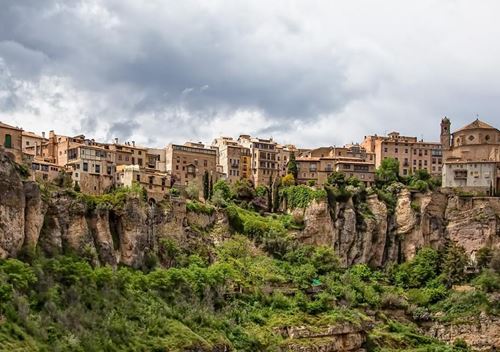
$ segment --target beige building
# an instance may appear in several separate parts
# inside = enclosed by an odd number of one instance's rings
[[[335,171],[343,173],[347,178],[351,177],[355,177],[362,181],[368,186],[372,185],[374,181],[375,169],[375,157],[374,153],[368,153],[365,149],[358,145],[348,145],[344,147],[322,147],[303,152],[296,160],[298,168],[298,174],[297,183],[302,184],[312,181],[317,185],[323,186],[327,181],[329,175]]]
[[[213,148],[218,151],[218,164],[220,167],[220,171],[230,184],[242,179],[249,179],[251,173],[250,169],[251,161],[250,149],[241,145],[231,137],[219,137],[214,140],[212,144]]]
[[[451,134],[451,123],[449,119],[445,117],[441,122],[441,142],[443,146],[444,162],[442,177],[442,186],[445,188],[456,188],[466,191],[491,195],[499,193],[500,187],[500,131],[496,128],[478,119]]]
[[[42,133],[42,135],[38,135],[32,132],[26,131],[22,131],[22,145],[23,153],[36,157],[41,157],[42,155],[43,146],[47,144],[49,139],[45,138],[45,133]]]
[[[52,181],[58,177],[63,168],[56,164],[52,163],[39,159],[32,159],[31,162],[31,172],[30,172],[32,180],[49,182]]]
[[[141,168],[137,165],[121,165],[117,167],[117,176],[118,180],[117,185],[121,186],[130,187],[135,183],[136,183],[144,187],[148,194],[148,198],[154,199],[156,202],[162,200],[168,192],[170,188],[170,177],[168,173],[146,168]]]
[[[171,176],[173,185],[182,187],[186,186],[192,182],[197,182],[201,187],[203,179],[203,176],[206,170],[212,178],[214,183],[218,179],[217,166],[217,152],[215,149],[207,148],[201,143],[196,143],[188,142],[183,145],[169,144],[165,151],[165,164],[166,170]]]
[[[242,145],[250,150],[251,162],[250,168],[251,172],[250,179],[256,187],[262,185],[269,185],[270,181],[280,176],[280,172],[279,168],[277,143],[272,139],[265,139],[255,138],[248,135],[240,135],[238,142]]]
[[[392,132],[385,136],[365,136],[364,140],[361,145],[367,151],[375,154],[375,165],[377,169],[380,165],[382,160],[391,157],[399,161],[400,167],[400,175],[405,176],[412,174],[418,170],[423,169],[427,171],[432,175],[436,177],[440,177],[442,169],[442,151],[441,144],[436,142],[427,142],[422,140],[418,141],[416,137],[402,136],[397,132]]]
[[[23,163],[22,142],[22,129],[0,122],[0,145],[4,150],[7,156],[12,160],[18,163]]]

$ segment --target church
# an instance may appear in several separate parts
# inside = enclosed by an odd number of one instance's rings
[[[500,191],[500,131],[496,128],[478,119],[467,125],[451,133],[451,121],[446,117],[441,120],[441,141],[443,152],[442,187],[454,189],[479,195],[497,195]]]

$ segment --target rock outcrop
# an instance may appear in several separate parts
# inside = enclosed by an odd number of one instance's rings
[[[432,336],[442,341],[449,343],[453,343],[458,340],[462,340],[475,351],[495,351],[500,345],[500,319],[497,317],[489,316],[482,312],[479,317],[471,321],[457,322],[451,324],[437,323],[431,326],[429,333]]]
[[[366,328],[352,324],[347,323],[315,327],[301,326],[282,328],[277,330],[285,339],[282,349],[283,351],[298,352],[307,352],[311,351],[328,352],[338,352],[342,351],[349,352],[359,352],[364,351],[363,346],[366,340],[367,333]]]
[[[500,198],[488,197],[478,198],[449,195],[438,192],[418,193],[403,189],[398,195],[394,212],[390,213],[386,205],[375,195],[367,196],[366,205],[362,210],[350,199],[344,202],[337,202],[332,210],[326,201],[316,201],[304,210],[305,229],[297,235],[298,239],[306,243],[332,245],[340,257],[343,264],[347,266],[357,263],[365,263],[375,266],[381,266],[388,262],[395,262],[411,259],[419,249],[429,246],[438,250],[451,241],[463,246],[472,259],[480,248],[485,247],[496,248],[500,246]]]

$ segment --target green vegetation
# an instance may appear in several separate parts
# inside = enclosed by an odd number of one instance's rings
[[[302,185],[294,186],[287,187],[282,189],[282,195],[285,199],[289,209],[302,208],[306,208],[312,201],[317,200],[326,199],[327,194],[325,190],[321,189],[317,190],[308,186]]]
[[[199,214],[211,215],[215,212],[215,208],[212,206],[208,204],[193,200],[187,200],[186,205],[186,209],[189,211]]]
[[[294,180],[297,180],[298,176],[298,166],[296,162],[295,152],[291,152],[289,161],[287,165],[287,173],[292,175]]]

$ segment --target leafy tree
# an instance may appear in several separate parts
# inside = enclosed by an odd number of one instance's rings
[[[493,251],[488,247],[483,247],[477,251],[475,258],[476,259],[476,263],[478,268],[485,268],[489,267],[490,264],[493,256]]]
[[[448,248],[445,254],[442,266],[442,270],[444,275],[447,287],[451,287],[454,283],[455,284],[462,282],[466,277],[465,269],[469,262],[469,260],[464,248],[461,246],[455,244],[451,244]]]
[[[341,188],[345,187],[347,182],[346,181],[345,175],[343,173],[336,171],[335,171],[328,175],[327,182],[330,185],[336,187]]]
[[[80,186],[78,181],[75,181],[74,187],[74,191],[76,192],[80,192],[81,190]]]
[[[263,197],[267,195],[268,191],[267,187],[263,185],[259,185],[255,190],[257,196],[259,197]]]
[[[298,166],[296,160],[295,153],[291,151],[290,156],[287,166],[287,173],[293,175],[294,180],[297,180],[298,176]]]
[[[249,180],[243,179],[241,180],[237,180],[232,186],[232,191],[235,197],[240,200],[247,200],[247,201],[251,200],[255,197],[256,193],[255,190]]]
[[[394,158],[390,158],[383,159],[379,167],[376,171],[376,175],[378,180],[386,184],[398,181],[399,175],[399,161]]]
[[[188,197],[189,198],[193,200],[198,200],[199,198],[200,191],[200,187],[197,181],[195,180],[193,180],[193,181],[189,183],[185,190]]]
[[[431,280],[437,277],[439,273],[439,264],[440,264],[438,252],[428,247],[420,249],[413,259],[402,264],[396,269],[394,276],[394,280],[397,285],[407,288],[416,288],[424,286]]]
[[[282,178],[282,185],[285,187],[291,186],[295,185],[295,179],[293,175],[293,174],[290,173],[286,175]]]
[[[214,194],[219,193],[222,198],[226,201],[230,200],[232,197],[232,193],[230,188],[227,182],[226,181],[221,179],[217,181],[214,185],[213,189]]]

